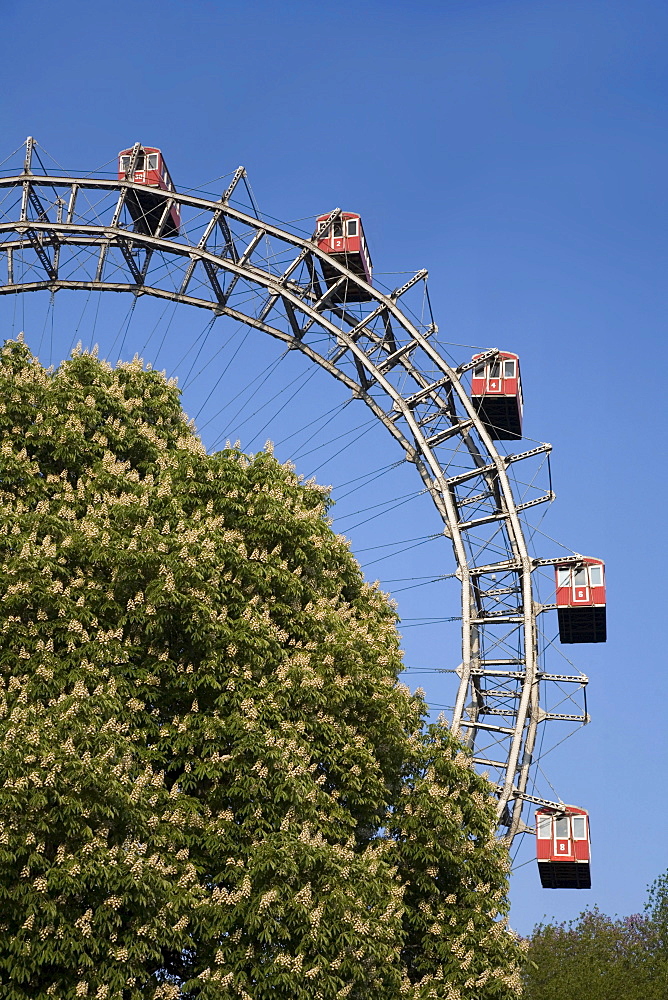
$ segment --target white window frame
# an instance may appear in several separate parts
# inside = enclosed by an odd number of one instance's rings
[[[554,838],[555,842],[558,840],[571,840],[571,828],[569,816],[559,816],[555,819],[554,826]],[[561,835],[558,831],[558,825],[564,821],[566,825],[566,835]]]
[[[539,814],[537,818],[537,838],[543,840],[552,840],[553,828],[553,818],[551,815],[543,814]],[[545,834],[544,830],[547,830],[547,834]]]
[[[580,814],[571,815],[571,827],[573,840],[584,841],[588,840],[587,831],[587,817]],[[581,835],[576,832],[576,822],[579,826],[581,821],[583,831]]]
[[[604,585],[604,581],[603,566],[599,564],[591,564],[588,566],[590,586],[593,587],[599,587]],[[593,576],[594,573],[600,577],[595,583]]]

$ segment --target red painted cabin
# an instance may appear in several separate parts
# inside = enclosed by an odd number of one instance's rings
[[[584,810],[571,806],[566,806],[560,811],[545,807],[536,810],[536,837],[538,866],[542,887],[547,888],[564,888],[587,889],[591,887],[590,866],[591,854],[588,813]]]
[[[476,366],[473,370],[471,386],[471,396],[473,404],[482,418],[492,439],[497,440],[519,440],[522,436],[523,400],[518,355],[506,352],[499,352],[495,357]]]
[[[329,215],[318,216],[315,238],[318,248],[368,283],[372,284],[372,263],[366,242],[360,216],[355,213],[343,212],[328,224]],[[344,301],[351,302],[369,301],[372,297],[369,293],[352,283],[345,281],[332,297],[332,301],[340,302]],[[323,260],[322,264],[323,276],[328,287],[332,287],[341,277],[340,272]]]
[[[606,598],[604,564],[601,560],[590,558],[583,558],[582,562],[555,567],[556,575],[556,601],[558,613],[559,634],[561,643],[606,642]]]
[[[160,192],[170,192],[175,190],[160,149],[149,147],[140,147],[132,174],[130,172],[133,148],[120,151],[118,163],[118,179],[132,181],[136,184],[145,186],[146,192],[133,189],[127,191],[125,202],[133,219],[135,231],[143,234],[164,237],[173,237],[179,234],[181,221],[178,203],[172,204],[166,219],[161,228],[160,224],[164,214],[165,198]]]

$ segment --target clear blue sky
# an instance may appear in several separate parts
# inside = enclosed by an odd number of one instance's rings
[[[543,917],[571,918],[587,903],[621,915],[641,909],[647,883],[668,868],[665,717],[668,700],[665,660],[665,394],[660,347],[665,342],[668,148],[666,137],[668,6],[657,0],[415,0],[341,0],[336,4],[289,0],[87,3],[20,0],[3,8],[0,160],[31,134],[63,165],[91,170],[137,140],[163,148],[178,186],[223,190],[218,178],[244,163],[261,209],[280,220],[307,219],[338,205],[361,212],[378,272],[403,272],[428,267],[433,307],[444,341],[511,349],[522,357],[528,435],[554,444],[552,470],[558,498],[541,527],[574,549],[607,560],[609,590],[609,643],[569,648],[568,653],[590,677],[589,704],[593,722],[545,759],[545,773],[561,797],[592,811],[594,888],[587,892],[541,890],[533,863],[519,867],[512,883],[512,924],[524,934]],[[296,456],[299,470],[336,485],[338,530],[349,533],[369,576],[395,592],[405,619],[427,613],[456,614],[457,592],[447,586],[404,589],[400,578],[453,569],[446,545],[419,548],[398,559],[373,564],[369,546],[416,533],[411,504],[378,515],[356,512],[416,487],[401,469],[345,499],[345,482],[398,457],[369,430],[353,453],[335,456],[325,443],[367,417],[357,410],[350,424],[323,425],[316,453]],[[267,428],[259,417],[233,428],[250,448],[287,435],[341,399],[318,378],[305,383],[292,409]],[[457,631],[419,626],[403,630],[409,667],[458,664]],[[0,304],[0,319],[7,334],[24,325],[34,348],[50,323],[47,300]],[[171,370],[207,320],[183,310],[170,327],[171,347],[159,361]],[[96,340],[113,341],[128,308],[114,300],[97,317]],[[53,353],[68,349],[74,313],[56,303]],[[433,705],[452,703],[452,683],[448,675],[425,675],[424,684]],[[151,312],[132,320],[127,352],[142,349]],[[214,420],[202,431],[209,445],[229,428]],[[193,414],[201,402],[197,380],[183,398]],[[532,846],[526,837],[516,863],[529,861]],[[233,376],[240,382],[251,370],[251,358]],[[558,551],[545,538],[541,555]]]

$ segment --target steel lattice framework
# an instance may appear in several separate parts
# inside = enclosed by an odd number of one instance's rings
[[[130,191],[142,192],[142,186],[123,180],[33,172],[33,141],[27,140],[23,172],[0,179],[0,278],[0,294],[59,289],[103,290],[155,296],[228,316],[284,342],[336,378],[371,410],[415,466],[443,522],[443,532],[451,541],[461,585],[462,657],[452,729],[472,749],[474,763],[487,771],[498,790],[499,829],[508,843],[527,828],[521,817],[525,803],[559,804],[527,793],[539,723],[552,719],[584,723],[587,715],[544,711],[540,695],[549,681],[582,689],[588,680],[583,674],[549,674],[542,669],[538,616],[553,606],[538,603],[533,577],[538,567],[579,561],[577,556],[538,560],[528,554],[523,511],[554,499],[550,490],[522,499],[513,488],[511,466],[543,458],[552,447],[545,443],[519,454],[501,455],[470,401],[463,379],[474,363],[450,366],[435,343],[436,326],[414,319],[404,304],[406,294],[427,279],[423,270],[389,294],[383,294],[317,248],[316,244],[235,207],[234,193],[245,172],[239,168],[219,201],[170,191],[164,195],[164,211],[150,232],[138,232],[125,206]],[[159,235],[175,202],[185,221],[178,236],[167,240]],[[323,277],[323,259],[340,274],[328,287]],[[362,295],[345,295],[353,284]]]

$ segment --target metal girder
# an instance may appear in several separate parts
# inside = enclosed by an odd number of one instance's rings
[[[378,370],[383,374],[388,371],[413,350],[415,349],[417,345],[411,343],[407,343],[401,347],[397,348],[383,360],[382,360],[378,366]]]
[[[479,476],[488,474],[493,475],[496,471],[496,465],[491,463],[479,468],[477,467],[464,473],[448,478],[448,484],[451,488],[455,486],[459,485]]]
[[[543,561],[529,556],[520,513],[553,498],[553,492],[517,500],[507,473],[508,466],[550,452],[546,444],[515,455],[501,455],[470,399],[461,377],[483,359],[497,356],[498,349],[486,350],[479,359],[452,368],[433,341],[434,324],[420,328],[398,304],[427,273],[421,270],[393,293],[383,294],[309,241],[232,206],[228,201],[245,172],[240,167],[220,202],[171,191],[167,205],[178,204],[183,222],[182,233],[169,239],[130,231],[122,220],[127,191],[142,188],[130,181],[33,174],[27,150],[23,174],[0,179],[0,188],[14,187],[22,192],[19,217],[0,224],[0,252],[7,253],[7,282],[0,287],[0,294],[43,289],[94,289],[142,293],[211,310],[276,337],[331,374],[368,406],[416,467],[443,521],[443,531],[452,544],[461,586],[462,660],[452,726],[475,751],[477,737],[500,740],[497,757],[484,759],[499,771],[498,814],[508,840],[523,829],[522,814],[531,762],[539,722],[557,717],[571,720],[583,718],[543,712],[539,703],[541,679],[585,684],[586,678],[546,674],[538,668],[539,640],[536,617],[541,607],[534,594],[532,574],[539,567],[583,559],[578,556]],[[57,220],[28,219],[29,207],[38,215],[39,186],[54,188],[66,209]],[[44,261],[44,235],[64,252],[74,251],[66,281],[48,259]],[[495,648],[492,630],[502,625],[510,631],[516,656],[505,659],[488,655]],[[96,274],[76,273],[76,247],[97,250]],[[26,280],[20,273],[26,253],[33,253],[47,274],[47,281]],[[332,299],[339,288],[359,286],[369,298],[354,308]],[[479,476],[489,489],[470,497],[456,497],[455,488]],[[479,587],[481,576],[512,574],[511,583],[486,592]],[[107,207],[85,215],[90,191],[106,199]],[[512,680],[517,689],[484,688],[484,677]],[[208,250],[208,240],[217,226],[226,244],[221,252]],[[113,253],[119,281],[104,280],[105,262]],[[170,281],[162,280],[152,260],[170,261]],[[473,520],[460,521],[459,506],[479,505]],[[504,727],[483,721],[480,716],[495,714],[514,722]],[[484,697],[508,699],[507,710],[484,705]],[[187,213],[203,221],[191,237],[188,230]],[[192,294],[192,279],[199,264],[203,280]],[[278,265],[261,248],[271,240]],[[337,208],[328,217],[324,231],[342,212]],[[336,276],[324,281],[323,260]],[[516,608],[503,607],[510,593]]]
[[[316,235],[321,238],[328,234],[334,221],[341,216],[342,210],[337,206],[329,215],[318,232],[314,233],[314,240]]]
[[[217,270],[214,264],[209,260],[204,259],[202,263],[206,272],[215,295],[219,303],[223,304],[225,299],[224,293],[217,276]]]
[[[514,735],[515,731],[514,727],[505,727],[492,724],[482,723],[477,718],[473,721],[460,721],[460,728],[473,728],[485,731],[508,735]]]
[[[234,175],[230,184],[224,193],[221,199],[223,203],[227,203],[234,191],[237,185],[246,175],[246,171],[243,166],[239,166],[236,170]]]
[[[519,697],[520,692],[514,691],[510,691],[502,688],[496,689],[485,688],[483,692],[486,697],[509,698],[514,698]],[[487,709],[488,714],[492,712],[492,709]]]
[[[320,313],[328,304],[340,289],[346,282],[346,278],[342,276],[335,281],[331,286],[326,289],[324,293],[320,294],[318,299],[311,304],[315,312]],[[302,336],[307,333],[309,329],[313,326],[316,321],[314,316],[306,322],[302,328]],[[308,257],[307,262],[313,264]]]
[[[456,371],[460,375],[496,357],[500,353],[498,348],[494,348],[481,353],[477,358],[461,365],[457,366]]]
[[[462,434],[462,432],[474,426],[475,422],[472,418],[468,418],[441,431],[426,439],[428,446],[433,448],[442,443],[452,436]]]
[[[448,385],[450,380],[446,377],[438,380],[426,386],[419,391],[407,397],[404,401],[404,404],[412,408],[422,401],[428,398],[431,394],[435,393],[440,389]]]
[[[233,236],[224,214],[221,212],[217,220],[218,226],[225,240],[225,244],[223,252],[225,256],[230,256],[233,261],[238,262],[239,256]]]
[[[534,559],[533,562],[535,567],[540,567],[568,565],[576,566],[584,564],[584,557],[578,554],[574,554],[569,556],[559,557]]]
[[[27,235],[31,245],[50,280],[55,280],[57,276],[56,271],[51,260],[34,229],[29,225],[25,230],[25,234]]]
[[[524,618],[519,612],[514,614],[502,612],[493,614],[483,615],[471,619],[472,623],[477,625],[496,624],[494,625],[505,624],[523,624]]]
[[[512,799],[521,799],[522,801],[543,807],[551,808],[558,812],[562,812],[571,807],[563,802],[558,802],[523,792],[518,789],[514,789],[511,795]]]
[[[586,725],[589,721],[589,717],[586,713],[581,715],[575,714],[556,713],[550,712],[542,712],[539,721],[541,722],[550,720],[557,721],[567,721],[580,722]]]
[[[34,221],[41,224],[48,222],[48,215],[39,197],[34,190],[30,175],[33,147],[33,141],[30,137],[26,144],[26,156],[24,164],[24,175],[22,187],[22,195],[20,221],[25,224],[23,231],[27,237],[36,255],[50,280],[54,280],[57,276],[57,269],[45,249],[43,232],[36,231],[32,224]],[[58,245],[58,238],[48,230],[44,230],[44,235],[48,236],[49,242],[55,249]],[[35,220],[29,219],[29,207],[37,215]]]
[[[542,672],[539,675],[541,680],[552,681],[559,683],[572,683],[584,686],[588,684],[588,678],[585,674],[577,675],[550,674]]]
[[[28,174],[31,173],[32,157],[34,146],[34,138],[30,135],[26,140],[26,149],[23,170],[24,174]]]
[[[421,269],[410,279],[400,287],[390,293],[390,297],[394,302],[403,295],[419,281],[427,279],[428,275],[427,269]]]
[[[519,453],[503,457],[506,465],[509,465],[538,455],[543,453],[548,454],[552,451],[552,445],[548,443],[544,443],[534,448],[521,453]]]
[[[466,497],[458,500],[457,503],[459,507],[480,503],[489,498],[489,493],[487,490],[486,492]]]
[[[137,284],[142,284],[142,273],[137,265],[132,253],[131,247],[128,240],[122,238],[118,238],[117,243],[134,278]]]
[[[552,503],[556,498],[554,491],[550,491],[545,494],[526,502],[516,505],[516,511],[521,512],[527,510],[535,506],[545,503]]]

